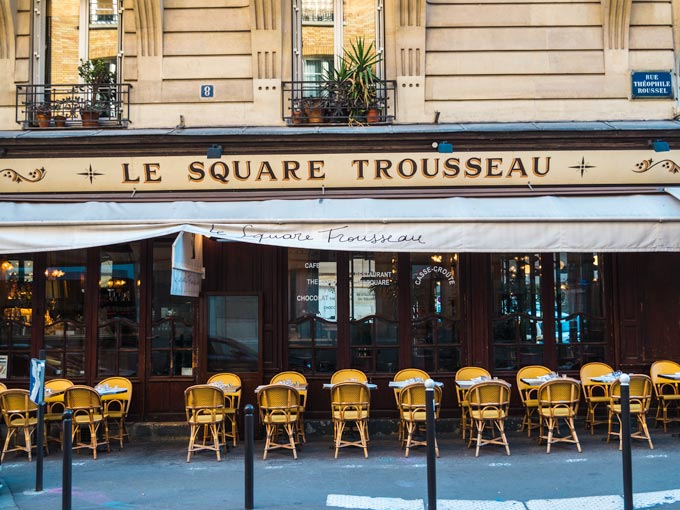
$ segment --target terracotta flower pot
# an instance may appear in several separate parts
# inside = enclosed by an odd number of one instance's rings
[[[36,116],[38,124],[39,127],[44,128],[50,127],[51,114],[49,113],[37,113]]]

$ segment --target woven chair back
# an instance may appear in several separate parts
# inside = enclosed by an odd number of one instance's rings
[[[517,387],[523,400],[523,391],[530,387],[521,380],[523,379],[528,378],[534,378],[550,374],[551,370],[547,367],[540,365],[529,365],[519,369],[516,376]]]
[[[7,390],[7,388],[5,384],[0,382],[0,392]]]
[[[423,370],[415,368],[407,368],[401,370],[394,375],[393,381],[405,381],[411,379],[420,379],[424,381],[430,378],[428,373]]]
[[[652,381],[650,377],[644,374],[630,374],[629,391],[629,398],[631,405],[639,405],[639,412],[647,412],[650,406],[652,397],[653,387]],[[619,399],[621,395],[621,387],[620,380],[617,379],[611,386],[611,394],[614,399]]]
[[[364,409],[368,409],[370,405],[370,395],[368,387],[364,384],[359,382],[341,382],[331,388],[331,397],[332,405],[340,405],[355,404]]]
[[[20,425],[23,419],[28,426],[29,414],[37,410],[37,405],[30,400],[29,395],[29,391],[24,389],[7,389],[0,394],[0,403],[2,407],[2,414],[6,425]]]
[[[676,362],[669,360],[660,360],[653,363],[650,369],[651,378],[654,384],[663,383],[669,382],[669,379],[660,378],[658,374],[669,374],[680,373],[680,365]]]
[[[127,390],[123,393],[118,393],[113,396],[117,401],[125,402],[125,407],[124,411],[127,415],[132,398],[132,383],[128,378],[117,376],[112,377],[100,381],[99,385],[113,387],[124,388]]]
[[[209,417],[211,422],[215,422],[223,420],[224,398],[224,394],[218,387],[207,385],[195,385],[190,387],[185,390],[185,403],[187,422],[198,422],[200,418]]]
[[[297,407],[300,403],[300,399],[299,392],[294,388],[286,385],[276,384],[272,384],[261,388],[257,395],[258,397],[258,403],[261,410],[266,410],[272,408],[278,408]]]
[[[583,365],[580,370],[580,374],[579,374],[582,385],[598,384],[591,381],[591,378],[609,374],[613,372],[613,368],[609,365],[605,363],[599,362],[591,362]]]
[[[101,399],[98,393],[92,388],[88,386],[74,385],[67,388],[64,394],[64,401],[65,407],[74,410],[86,410],[91,409],[98,412],[101,408]]]
[[[401,411],[405,413],[419,411],[425,412],[426,400],[426,389],[424,383],[418,382],[407,385],[399,391],[399,403]],[[442,388],[436,385],[434,388],[435,418],[438,416],[442,395]]]
[[[221,373],[215,374],[208,379],[208,383],[216,382],[220,382],[226,385],[230,385],[235,387],[239,387],[242,385],[241,378],[237,374],[224,372],[226,373]]]
[[[53,392],[60,392],[72,386],[75,386],[73,382],[67,379],[60,378],[58,379],[52,379],[45,382],[45,389],[49,389]]]
[[[359,370],[355,369],[342,369],[335,372],[331,377],[331,384],[337,384],[343,382],[354,382],[365,383],[369,381],[365,373]]]
[[[306,385],[307,381],[304,375],[298,372],[294,371],[285,371],[275,375],[271,378],[270,383],[273,384],[283,382],[301,385]]]
[[[504,381],[496,380],[491,380],[478,383],[471,386],[468,395],[468,400],[471,408],[490,406],[498,406],[507,409],[510,399],[510,385]]]
[[[538,390],[538,401],[539,409],[549,409],[552,411],[556,411],[560,409],[568,409],[573,416],[577,413],[580,399],[580,385],[578,381],[570,378],[558,378],[546,382],[541,385]]]
[[[484,368],[472,366],[466,366],[468,367],[463,367],[458,370],[455,375],[455,381],[465,380],[469,380],[480,377],[491,377],[490,372]]]

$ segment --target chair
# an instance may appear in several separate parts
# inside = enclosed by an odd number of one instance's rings
[[[5,384],[0,382],[0,392],[7,390],[7,388]]]
[[[265,424],[266,434],[266,440],[264,451],[263,460],[266,460],[269,451],[282,448],[292,450],[294,459],[297,459],[296,434],[297,421],[301,410],[300,405],[300,396],[298,390],[291,386],[280,384],[271,384],[261,388],[257,394],[261,423]],[[278,442],[278,437],[283,431],[288,437],[288,442]]]
[[[542,384],[537,391],[538,414],[540,421],[539,444],[545,439],[547,440],[547,453],[550,453],[552,444],[559,442],[575,443],[579,454],[582,450],[574,425],[574,420],[577,415],[581,391],[579,382],[573,379],[564,377],[550,380]],[[570,435],[559,436],[559,423],[560,419],[568,427]],[[547,427],[547,434],[544,432]]]
[[[394,375],[393,380],[395,382],[401,382],[410,380],[414,380],[414,382],[423,382],[430,378],[428,373],[420,369],[414,368],[407,368],[399,371]],[[404,424],[400,418],[399,429],[399,440],[404,441]],[[400,408],[400,400],[399,398],[400,388],[394,388],[395,401],[398,409]]]
[[[0,395],[0,404],[2,408],[2,414],[4,422],[7,428],[7,434],[2,453],[0,456],[0,463],[2,463],[7,452],[18,451],[23,451],[27,453],[29,461],[31,461],[32,442],[31,437],[37,426],[37,405],[30,400],[28,390],[20,389],[5,389]],[[19,444],[18,439],[23,432],[23,445]],[[14,446],[10,449],[10,442],[14,436]]]
[[[602,404],[605,408],[609,402],[609,394],[610,384],[592,381],[592,378],[613,373],[613,368],[607,364],[599,362],[591,362],[583,365],[580,370],[580,378],[585,400],[587,406],[585,423],[586,429],[590,428],[591,434],[594,434],[594,425],[609,423],[607,419],[596,419],[596,413],[597,407]]]
[[[657,408],[655,418],[655,427],[660,422],[663,424],[664,432],[667,432],[667,424],[671,422],[680,422],[680,381],[667,379],[660,377],[660,374],[669,374],[680,373],[680,364],[669,360],[661,360],[653,363],[650,369],[650,374],[652,381],[657,402]],[[675,410],[675,416],[669,417],[669,410]]]
[[[336,384],[342,382],[354,382],[365,383],[369,381],[365,373],[359,370],[355,369],[342,369],[335,372],[331,377],[330,384]]]
[[[472,431],[472,425],[469,413],[469,407],[467,399],[467,395],[469,388],[462,388],[456,383],[456,393],[458,404],[461,410],[461,431],[462,439],[465,441],[468,430]],[[484,368],[472,366],[459,368],[455,375],[455,381],[467,381],[478,378],[484,377],[491,378],[491,374]]]
[[[106,445],[108,453],[110,451],[108,432],[108,426],[103,414],[103,408],[100,396],[92,387],[81,385],[74,385],[67,388],[64,393],[64,406],[73,412],[72,419],[72,449],[78,449],[87,448],[92,450],[94,459],[96,460],[98,446]],[[100,442],[97,436],[101,425],[103,425],[103,438]],[[83,428],[89,433],[88,441],[83,440],[82,435]]]
[[[304,413],[306,404],[307,390],[307,381],[304,375],[295,371],[286,371],[275,375],[270,379],[270,384],[288,383],[293,385],[297,389],[300,396],[300,413],[297,422],[297,440],[305,443],[306,439],[304,427]]]
[[[227,386],[223,389],[225,401],[225,416],[229,423],[229,427],[224,426],[223,433],[224,437],[231,437],[233,446],[236,446],[238,439],[238,427],[237,418],[239,413],[242,390],[241,388],[242,384],[240,377],[233,373],[226,372],[215,374],[208,379],[208,384],[215,383],[220,383]]]
[[[402,433],[405,437],[400,437],[402,444],[402,448],[405,448],[405,457],[409,456],[410,448],[414,446],[427,446],[427,439],[417,440],[413,437],[418,431],[419,427],[423,428],[426,424],[427,417],[426,412],[426,390],[424,382],[414,382],[399,390],[399,401],[400,419],[404,429]],[[441,401],[442,391],[441,387],[434,386],[435,419],[438,418]],[[439,457],[438,445],[435,437],[435,448],[436,456]],[[426,431],[422,429],[422,432],[425,436]]]
[[[637,430],[631,433],[631,438],[644,439],[648,441],[650,449],[653,449],[653,445],[646,422],[646,416],[649,409],[652,397],[652,388],[653,384],[651,378],[644,374],[630,374],[629,391],[630,414],[636,416],[637,426]],[[616,380],[611,387],[610,403],[608,406],[609,414],[607,443],[612,436],[619,436],[619,450],[622,450],[621,417],[621,406],[620,402],[621,392],[621,387],[620,380]],[[614,433],[613,428],[614,416],[616,417],[619,427],[619,431]]]
[[[221,461],[220,450],[221,446],[220,439],[220,433],[224,439],[223,429],[225,424],[225,399],[223,391],[215,386],[205,384],[190,386],[185,391],[185,405],[187,421],[190,426],[190,437],[187,456],[187,463],[190,462],[192,454],[198,451],[207,450],[216,452],[217,462]],[[197,443],[198,434],[202,429],[203,435],[201,443]],[[212,444],[207,442],[209,435],[212,439]]]
[[[331,406],[334,429],[335,459],[337,458],[339,448],[350,446],[356,446],[363,449],[365,458],[368,458],[367,444],[368,440],[368,422],[370,411],[370,393],[368,387],[360,382],[341,382],[331,387]],[[358,440],[343,439],[343,434],[348,423],[356,425],[359,436]]]
[[[74,386],[73,382],[67,379],[52,379],[45,382],[44,388],[45,392],[45,411],[44,418],[47,440],[59,443],[61,447],[62,439],[62,428],[63,412],[65,408],[64,403],[64,391],[69,387]],[[51,436],[49,432],[52,425],[56,425],[58,432],[58,436]]]
[[[539,387],[530,385],[522,381],[522,379],[530,378],[534,378],[550,374],[551,370],[545,366],[537,365],[529,365],[519,369],[516,375],[516,382],[521,401],[525,411],[520,431],[524,431],[526,426],[528,437],[530,437],[532,428],[536,428],[540,426],[540,422],[535,424],[532,422],[532,418],[537,411],[538,407],[537,391]]]
[[[129,435],[126,428],[125,421],[127,417],[131,403],[132,391],[132,384],[130,380],[124,377],[117,376],[104,379],[97,385],[101,387],[125,388],[126,392],[100,396],[104,409],[104,417],[108,423],[116,423],[117,434],[112,436],[109,427],[109,439],[118,439],[120,443],[120,448],[123,449],[123,437],[127,436],[129,441]]]
[[[504,428],[508,413],[511,385],[501,380],[490,380],[477,383],[470,387],[467,393],[468,411],[471,422],[471,427],[468,447],[476,443],[475,457],[479,455],[480,446],[491,444],[501,445],[505,447],[506,453],[510,455],[509,446]],[[484,437],[484,430],[488,427],[490,431],[490,437]],[[497,431],[500,436],[495,436]]]

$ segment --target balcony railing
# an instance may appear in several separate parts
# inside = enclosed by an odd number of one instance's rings
[[[371,105],[359,103],[343,92],[343,83],[302,81],[282,82],[282,118],[289,125],[347,124],[351,125],[388,124],[394,122],[396,107],[396,81],[380,81],[376,83]]]
[[[50,84],[18,85],[16,91],[16,121],[25,129],[52,128],[126,128],[129,122],[130,104],[129,98],[131,85],[120,83],[105,85],[68,84]]]

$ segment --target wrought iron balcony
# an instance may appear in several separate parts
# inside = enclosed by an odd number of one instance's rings
[[[346,83],[329,81],[321,82],[304,81],[282,82],[282,118],[289,125],[347,124],[351,125],[388,124],[394,122],[396,107],[396,81],[378,81],[371,92],[369,101],[362,100],[352,96],[346,89]]]
[[[128,126],[130,106],[129,97],[131,85],[120,83],[103,85],[79,84],[48,84],[18,85],[16,91],[16,121],[25,129],[50,128],[122,128]]]

